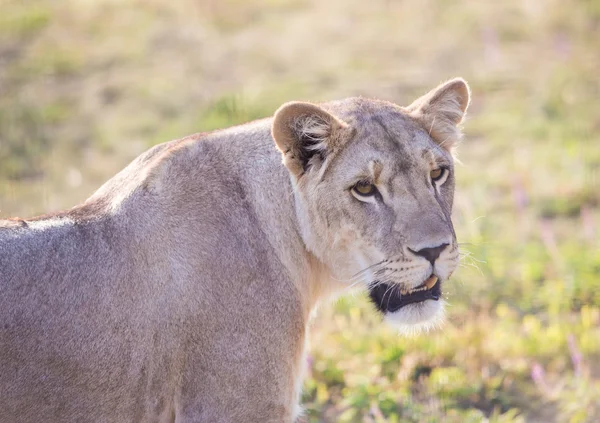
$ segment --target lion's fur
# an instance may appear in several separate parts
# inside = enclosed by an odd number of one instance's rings
[[[385,256],[404,257],[406,244],[418,248],[454,237],[449,220],[453,184],[438,202],[401,178],[397,180],[389,177],[405,172],[410,163],[437,155],[451,163],[450,151],[434,144],[421,122],[427,114],[420,107],[403,109],[389,103],[363,99],[351,99],[319,106],[300,103],[284,105],[273,118],[159,145],[141,155],[79,207],[52,215],[0,223],[0,422],[292,422],[298,404],[307,321],[319,299],[345,286],[355,272]],[[346,191],[337,188],[370,153],[378,158],[377,175],[389,180],[390,206],[376,215],[359,211]],[[453,268],[455,241],[439,271],[447,277]],[[419,279],[424,268],[419,261],[409,275]],[[309,152],[296,143],[312,138]],[[397,199],[406,194],[412,196],[412,202]],[[396,282],[409,284],[408,277]]]

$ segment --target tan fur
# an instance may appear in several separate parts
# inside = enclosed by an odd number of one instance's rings
[[[431,137],[446,148],[451,149],[460,138],[461,134],[458,126],[462,121],[470,101],[470,91],[468,86],[464,80],[460,78],[456,78],[441,85],[437,88],[414,102],[407,109],[411,114],[423,127],[428,128]]]
[[[324,104],[287,103],[272,118],[160,145],[141,155],[79,207],[52,215],[0,223],[0,422],[293,422],[298,410],[307,322],[318,300],[362,280],[367,283],[380,276],[400,287],[421,284],[432,271],[447,279],[456,266],[457,246],[449,216],[453,193],[452,174],[441,188],[433,188],[426,178],[438,161],[453,166],[449,152],[435,143],[452,129],[434,129],[431,139],[429,124],[457,125],[469,101],[460,83],[450,83],[406,110],[387,102],[357,98]],[[428,301],[385,317],[399,326],[425,323],[440,314],[439,304]],[[373,177],[382,199],[369,203],[359,201],[349,192],[353,182]],[[451,243],[434,265],[408,251],[442,243]]]

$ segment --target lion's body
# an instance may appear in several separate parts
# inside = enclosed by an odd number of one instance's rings
[[[118,175],[86,204],[72,211],[0,230],[0,422],[37,422],[41,421],[64,422],[138,422],[171,421],[176,414],[182,422],[186,415],[208,422],[253,421],[291,421],[290,405],[297,401],[293,376],[298,374],[310,298],[298,289],[310,273],[299,235],[287,221],[294,215],[290,180],[271,138],[268,122],[244,128],[237,136],[230,131],[174,143],[147,161],[139,159],[127,168],[122,182]],[[241,167],[249,146],[254,147],[253,166]],[[183,173],[199,182],[192,186],[176,179]]]
[[[300,391],[305,337],[309,315],[320,297],[337,288],[335,267],[350,260],[330,261],[321,253],[307,222],[319,220],[310,209],[304,214],[302,179],[286,156],[285,139],[273,129],[279,151],[271,134],[273,118],[198,136],[193,136],[152,148],[104,185],[82,205],[65,212],[34,219],[0,222],[0,422],[291,422],[296,417]],[[402,112],[385,105],[400,122],[399,131],[432,143]],[[321,235],[336,247],[346,239],[353,240],[358,230],[341,227],[334,235]],[[364,100],[330,107],[359,114]],[[429,221],[447,237],[452,236],[436,211]],[[316,159],[303,169],[307,176],[317,169]],[[376,258],[366,247],[358,260]],[[452,266],[441,263],[440,271],[448,277]],[[418,261],[424,272],[432,273],[428,263]],[[445,214],[448,200],[438,200]],[[425,199],[435,208],[435,200]]]

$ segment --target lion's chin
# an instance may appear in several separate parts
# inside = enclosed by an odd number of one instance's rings
[[[414,335],[440,327],[445,319],[445,301],[441,300],[426,300],[422,302],[407,305],[394,312],[386,312],[384,315],[384,321],[400,331],[401,334],[408,335]]]

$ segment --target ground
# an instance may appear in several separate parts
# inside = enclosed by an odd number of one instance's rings
[[[600,4],[599,0],[485,1],[476,2],[373,0],[165,1],[106,0],[32,1],[0,0],[0,217],[26,216],[69,207],[82,201],[131,159],[155,143],[272,114],[280,103],[291,100],[322,101],[363,94],[406,104],[443,80],[459,75],[471,82],[473,101],[461,148],[454,219],[463,254],[462,267],[447,285],[448,323],[440,330],[411,338],[400,337],[382,323],[363,295],[357,293],[321,307],[312,327],[309,369],[303,399],[309,422],[587,422],[600,421],[600,140]]]

